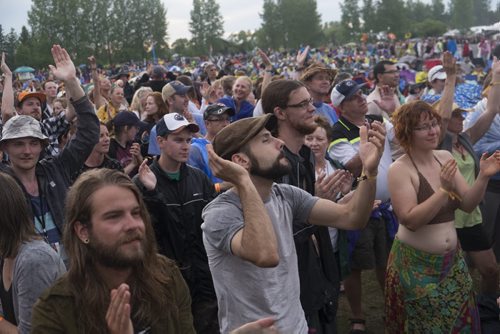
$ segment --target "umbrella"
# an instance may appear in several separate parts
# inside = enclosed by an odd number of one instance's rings
[[[35,72],[35,69],[32,68],[27,66],[22,66],[15,69],[13,73],[28,73]]]

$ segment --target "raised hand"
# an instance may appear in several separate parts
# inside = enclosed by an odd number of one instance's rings
[[[257,48],[257,52],[261,58],[262,61],[266,67],[266,69],[272,69],[273,66],[269,58],[265,52],[259,48]]]
[[[50,70],[56,79],[59,79],[64,81],[68,81],[72,79],[76,78],[76,70],[74,65],[69,55],[66,50],[59,45],[52,45],[51,52],[54,60],[55,66],[49,65]]]
[[[130,293],[129,288],[127,284],[123,283],[118,288],[111,291],[111,300],[106,313],[105,317],[108,329],[111,334],[133,334],[133,326],[130,317],[131,308],[130,303]]]
[[[369,131],[366,126],[360,126],[360,140],[359,155],[362,162],[363,168],[367,176],[376,176],[378,172],[378,166],[384,150],[386,130],[384,125],[378,121],[374,121],[371,125]]]
[[[296,63],[298,67],[302,67],[303,66],[305,62],[310,49],[310,47],[309,45],[305,47],[303,51],[300,51],[300,48],[299,51],[297,53],[296,59]]]
[[[155,189],[157,183],[157,179],[155,175],[151,170],[147,164],[148,160],[146,159],[145,158],[139,167],[138,174],[139,179],[146,189],[151,191]]]
[[[441,168],[440,176],[441,186],[445,191],[450,192],[454,192],[456,184],[455,183],[455,175],[457,171],[458,170],[456,161],[454,159],[450,159],[443,164]]]
[[[87,58],[90,64],[90,67],[92,71],[93,71],[97,70],[96,59],[92,54],[91,56]]]
[[[381,101],[375,100],[372,101],[380,108],[386,112],[390,115],[391,114],[395,111],[396,107],[396,103],[394,97],[394,92],[392,88],[387,85],[382,85],[379,90],[381,98]]]
[[[12,76],[12,73],[10,69],[6,63],[5,60],[5,52],[2,52],[1,64],[0,67],[3,73],[7,76]]]
[[[231,161],[223,159],[216,154],[213,149],[212,145],[206,145],[209,158],[209,165],[213,174],[217,177],[223,180],[231,183],[237,186],[240,184],[242,179],[249,176],[249,174],[247,170],[241,166]]]
[[[480,170],[485,176],[490,177],[494,175],[499,172],[500,172],[500,151],[498,150],[491,154],[489,157],[487,153],[483,153],[480,160]]]
[[[456,61],[455,57],[449,52],[447,51],[443,53],[443,58],[442,60],[444,72],[448,75],[446,76],[455,75],[457,70],[456,65]]]

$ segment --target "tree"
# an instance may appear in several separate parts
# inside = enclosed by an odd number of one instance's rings
[[[468,28],[472,26],[475,20],[473,10],[473,0],[451,0],[450,4],[451,22],[452,26],[458,29],[464,29]]]
[[[360,12],[358,4],[358,0],[345,0],[340,4],[342,13],[341,16],[341,23],[344,28],[349,31],[356,34],[360,32],[360,18],[359,14]]]
[[[489,0],[474,0],[473,2],[474,24],[475,25],[487,25],[496,22],[495,20],[490,20],[490,15],[491,1]]]
[[[218,3],[214,0],[193,0],[193,8],[190,13],[191,17],[191,20],[189,24],[192,37],[192,44],[196,51],[201,54],[209,54],[219,44],[218,42],[222,37],[224,32],[223,25],[223,19],[220,13],[220,9]]]
[[[283,33],[285,38],[285,42],[284,46],[288,48],[295,48],[302,44],[316,45],[322,39],[321,30],[321,18],[317,11],[317,5],[316,0],[278,0],[278,6],[283,26]]]
[[[378,4],[376,15],[377,19],[377,26],[379,31],[386,31],[394,33],[400,39],[408,30],[408,21],[406,17],[406,8],[404,2],[401,0],[381,0]]]
[[[432,19],[439,21],[444,21],[445,17],[445,6],[443,2],[443,0],[432,0],[431,7],[431,15]]]
[[[283,25],[282,18],[280,13],[279,8],[276,2],[272,0],[264,0],[263,7],[263,12],[258,14],[262,20],[262,24],[261,27],[256,34],[258,43],[262,47],[278,47],[284,45],[284,38]]]
[[[375,14],[375,7],[372,0],[363,0],[363,5],[361,9],[361,17],[364,23],[363,28],[363,32],[370,32],[375,30],[376,28],[376,21],[375,23],[376,18],[374,14]]]

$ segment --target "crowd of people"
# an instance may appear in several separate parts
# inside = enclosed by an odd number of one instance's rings
[[[386,333],[482,332],[499,324],[481,322],[477,296],[496,300],[499,287],[500,236],[500,65],[500,44],[481,38],[476,51],[471,40],[430,39],[349,46],[333,49],[300,48],[293,57],[289,52],[255,50],[254,54],[193,63],[183,58],[166,66],[148,64],[143,72],[135,63],[113,70],[103,69],[92,55],[86,67],[77,69],[64,47],[52,46],[53,62],[40,85],[16,82],[3,54],[0,68],[3,74],[1,110],[0,219],[0,333],[344,333],[364,333],[368,330],[362,301],[363,271],[374,270],[383,300]],[[341,291],[345,291],[351,314],[349,329],[337,328],[337,309]],[[481,277],[480,291],[474,291],[470,271],[477,267]]]

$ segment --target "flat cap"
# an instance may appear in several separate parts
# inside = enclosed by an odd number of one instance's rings
[[[218,132],[213,141],[214,152],[224,159],[231,160],[232,155],[239,152],[239,150],[260,132],[261,130],[265,128],[271,131],[276,127],[277,120],[273,114],[267,114],[263,116],[246,118],[235,121]]]

